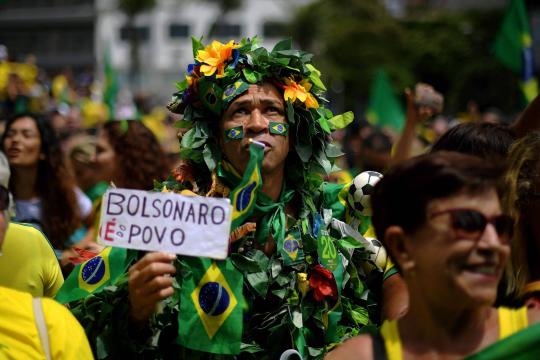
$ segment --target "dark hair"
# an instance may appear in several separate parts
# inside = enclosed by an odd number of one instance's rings
[[[384,242],[384,235],[388,226],[397,225],[403,228],[406,233],[413,233],[425,223],[427,206],[431,201],[454,195],[462,192],[471,193],[481,192],[493,188],[499,191],[499,179],[503,172],[500,166],[474,156],[452,152],[439,152],[410,159],[390,169],[375,187],[371,198],[373,213],[372,219],[378,239]]]
[[[153,133],[139,121],[126,121],[127,125],[124,127],[120,121],[111,121],[104,124],[103,128],[109,141],[115,152],[116,156],[116,167],[118,183],[117,186],[133,189],[148,190],[153,189],[153,180],[161,180],[165,179],[169,171],[167,158],[164,152]]]
[[[515,136],[510,128],[504,125],[488,123],[476,123],[473,122],[460,124],[450,129],[435,142],[432,147],[431,152],[444,151],[454,151],[477,156],[485,159],[498,160],[506,157],[510,147],[515,139]]]
[[[41,199],[41,222],[42,228],[55,249],[63,249],[65,242],[81,223],[78,205],[75,192],[75,183],[65,164],[61,148],[57,136],[47,119],[40,114],[20,113],[8,119],[1,141],[2,150],[4,149],[5,139],[11,127],[16,121],[27,117],[33,120],[39,132],[41,140],[41,152],[44,156],[38,160],[38,167],[35,191]],[[14,182],[14,177],[10,179],[10,190],[15,188],[19,185]]]

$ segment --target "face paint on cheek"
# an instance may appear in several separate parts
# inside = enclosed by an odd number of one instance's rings
[[[225,142],[229,142],[229,141],[242,139],[244,137],[243,128],[242,126],[237,126],[239,127],[234,127],[230,129],[224,130],[224,134]]]
[[[280,135],[285,136],[289,133],[288,132],[289,125],[285,123],[277,122],[270,122],[269,125],[269,132],[272,134]]]

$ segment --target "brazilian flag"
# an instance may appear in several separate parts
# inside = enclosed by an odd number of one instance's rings
[[[540,324],[536,324],[511,336],[505,338],[495,343],[483,350],[464,359],[467,360],[504,360],[508,359],[517,360],[536,360],[540,359]]]
[[[532,42],[532,38],[529,25],[529,21],[524,0],[510,0],[499,31],[495,39],[494,46],[494,54],[500,62],[517,74],[521,74],[521,89],[528,103],[533,100],[538,93],[538,84],[537,79],[534,73],[534,64]]]
[[[128,260],[127,249],[121,248],[107,247],[98,255],[76,266],[66,280],[56,295],[55,300],[63,304],[83,298],[93,293],[101,291],[105,286],[110,285],[116,281],[120,276],[124,274],[129,264],[130,260]]]
[[[244,301],[242,293],[243,283],[242,274],[237,271],[229,260],[217,261],[205,258],[188,258],[184,261],[191,270],[184,278],[181,293],[181,305],[178,317],[179,331],[178,342],[184,347],[196,350],[218,354],[225,354],[234,355],[240,353],[243,321],[243,314],[242,305]]]
[[[264,155],[264,147],[254,142],[250,146],[250,159],[248,163],[242,179],[240,183],[235,189],[231,191],[230,197],[233,208],[232,221],[231,229],[235,229],[242,224],[250,216],[255,203],[257,191],[262,185],[261,166]]]

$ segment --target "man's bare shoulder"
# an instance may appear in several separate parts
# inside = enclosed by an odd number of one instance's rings
[[[369,335],[360,335],[346,341],[342,344],[337,347],[332,351],[326,355],[325,360],[362,360],[364,359],[369,360],[373,359],[372,342],[372,337]]]

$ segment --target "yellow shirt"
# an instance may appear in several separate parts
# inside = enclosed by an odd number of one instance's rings
[[[46,359],[36,325],[32,304],[32,295],[25,293],[0,286],[0,359]],[[42,304],[45,321],[47,327],[51,356],[53,360],[72,359],[94,359],[87,338],[81,326],[69,311],[61,305],[50,299],[42,298]]]
[[[518,309],[512,309],[501,307],[498,310],[499,334],[499,340],[503,339],[528,327],[527,308],[523,307]],[[402,352],[402,346],[398,326],[398,322],[395,320],[389,321],[384,321],[380,331],[384,341],[388,360],[399,360],[403,359]]]
[[[52,248],[45,236],[38,230],[31,226],[14,223],[10,223],[7,230],[2,248],[3,255],[0,258],[0,286],[3,286],[21,291],[27,292],[36,297],[53,297],[62,285],[64,281],[58,261]]]

